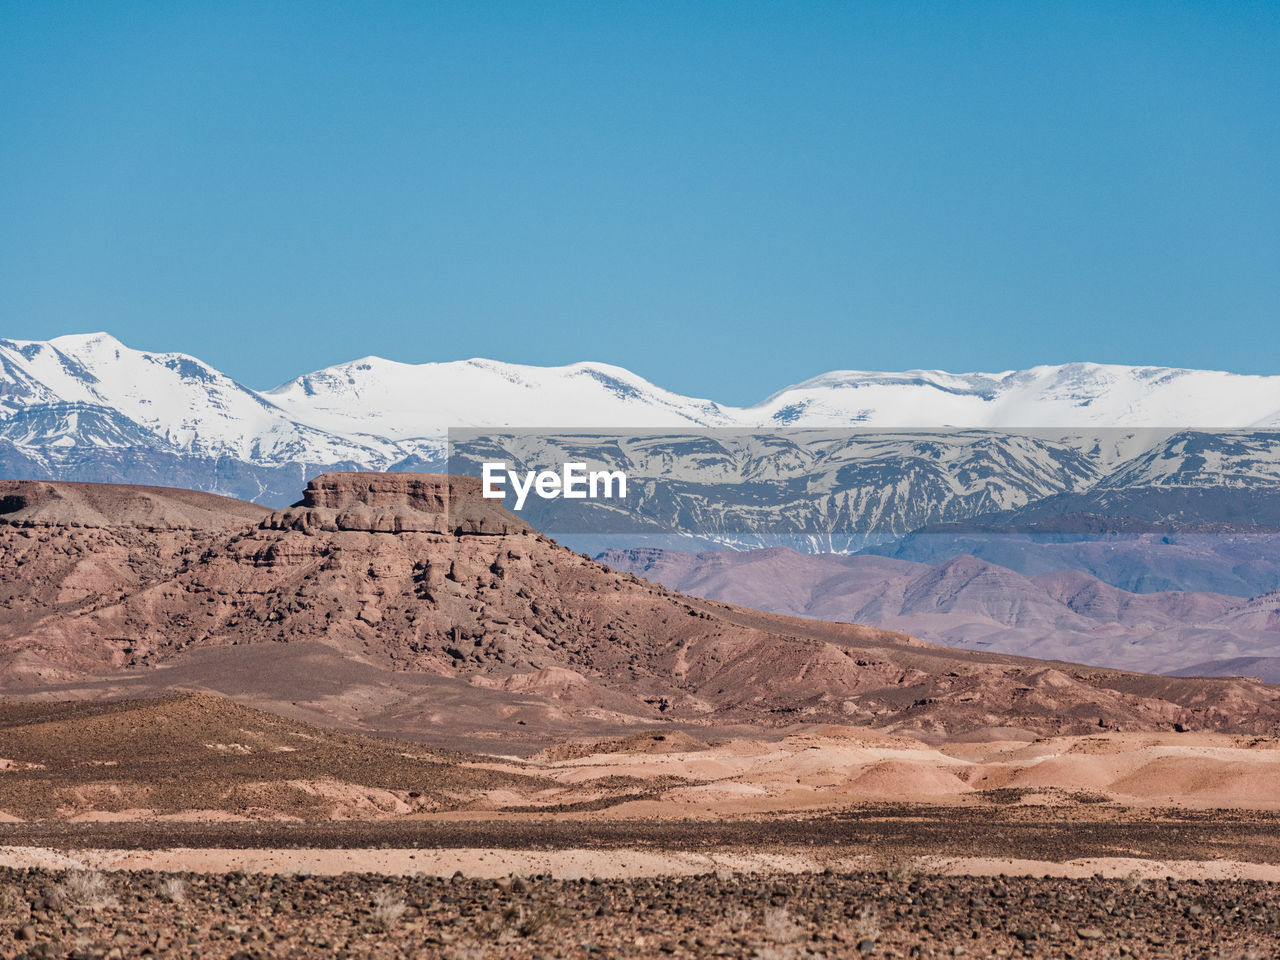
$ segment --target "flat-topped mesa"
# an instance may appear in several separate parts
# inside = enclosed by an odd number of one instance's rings
[[[441,474],[398,473],[352,473],[325,473],[310,481],[299,504],[273,513],[260,524],[264,529],[293,530],[310,533],[325,531],[351,531],[381,533],[434,533],[444,535],[475,535],[498,536],[533,533],[532,529],[502,507],[501,501],[482,498],[479,479]]]

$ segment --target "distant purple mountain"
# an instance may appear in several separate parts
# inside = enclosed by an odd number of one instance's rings
[[[1251,663],[1270,673],[1275,667],[1260,662],[1280,650],[1280,591],[1251,599],[1219,593],[1187,591],[1136,593],[1118,588],[1077,569],[1028,576],[968,555],[932,565],[877,556],[807,555],[784,549],[690,553],[668,550],[641,549],[606,551],[599,558],[608,565],[699,596],[797,616],[856,622],[897,630],[945,645],[1161,673],[1191,669],[1200,673],[1220,673],[1219,665]]]

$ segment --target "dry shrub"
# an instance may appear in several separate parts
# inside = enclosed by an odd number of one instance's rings
[[[765,908],[763,923],[763,936],[768,941],[777,944],[791,943],[799,939],[803,933],[786,908],[778,907]]]
[[[373,898],[373,923],[380,930],[385,932],[394,928],[399,922],[406,910],[406,906],[403,900],[389,887],[378,891]]]
[[[882,931],[879,921],[876,908],[869,904],[864,904],[859,910],[852,926],[853,939],[855,943],[867,940],[874,942],[880,938]]]
[[[909,882],[917,877],[919,872],[915,858],[898,854],[880,856],[871,860],[869,867],[873,872],[885,874],[890,880],[903,883]]]
[[[526,913],[523,907],[519,908],[521,915],[516,926],[517,931],[523,938],[532,936],[547,926],[554,924],[557,918],[555,908],[549,904],[542,904]]]
[[[63,900],[71,906],[87,908],[91,910],[110,909],[118,906],[118,900],[112,893],[109,885],[104,875],[97,871],[76,871],[69,874],[63,882],[57,886],[56,890]]]
[[[553,925],[558,921],[558,914],[552,904],[540,904],[528,909],[523,905],[507,905],[496,915],[492,915],[476,928],[481,935],[494,939],[505,939],[517,935],[521,937],[531,937],[546,927]]]
[[[0,887],[0,916],[8,918],[29,913],[29,905],[21,889],[15,885],[10,884]]]
[[[732,934],[740,934],[751,926],[753,917],[749,911],[739,905],[726,911],[723,922]]]
[[[187,894],[187,886],[186,881],[179,877],[169,877],[162,881],[159,887],[159,896],[167,902],[177,904],[185,902]]]
[[[718,881],[723,882],[731,881],[734,877],[735,873],[732,867],[720,863],[713,857],[710,858],[713,867],[712,874]]]

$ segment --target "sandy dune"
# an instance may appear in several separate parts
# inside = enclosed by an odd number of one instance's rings
[[[828,809],[872,800],[970,804],[989,802],[1076,804],[1114,803],[1129,806],[1168,806],[1280,810],[1280,739],[1206,734],[1100,734],[1096,736],[933,745],[856,728],[825,728],[775,741],[731,741],[703,749],[662,754],[605,752],[537,766],[541,775],[566,784],[586,785],[605,777],[680,778],[686,785],[671,787],[652,799],[621,804],[609,810],[611,816],[694,816]]]

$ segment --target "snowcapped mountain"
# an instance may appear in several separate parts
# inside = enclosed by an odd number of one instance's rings
[[[437,437],[452,427],[512,427],[620,429],[658,427],[721,427],[741,425],[735,411],[708,400],[687,398],[658,387],[623,368],[597,363],[579,363],[558,367],[523,366],[480,359],[415,365],[369,357],[302,376],[261,395],[297,420],[346,436],[372,435],[406,441]]]
[[[391,444],[375,438],[353,441],[293,420],[279,407],[199,360],[185,355],[132,350],[105,333],[58,337],[48,342],[0,341],[0,406],[7,415],[2,433],[14,443],[24,446],[48,445],[106,447],[136,446],[142,440],[164,450],[200,456],[226,456],[258,464],[356,459],[370,461],[395,455]]]
[[[322,469],[402,469],[440,462],[445,431],[451,427],[781,430],[785,428],[977,428],[1062,428],[1081,431],[1090,464],[1046,485],[1071,492],[1128,468],[1133,476],[1123,483],[1179,483],[1181,478],[1210,481],[1221,463],[1235,455],[1234,475],[1249,481],[1280,476],[1273,440],[1265,436],[1244,447],[1168,441],[1177,430],[1280,427],[1280,379],[1206,371],[1077,363],[992,374],[834,372],[785,388],[755,406],[736,407],[672,393],[620,367],[594,363],[541,367],[476,360],[413,365],[371,357],[307,374],[270,390],[256,392],[190,355],[133,350],[105,332],[36,341],[0,340],[0,473],[23,477],[181,483],[266,502],[292,498],[301,479]],[[998,478],[954,493],[1010,508],[1032,490],[1001,494]],[[725,468],[749,480],[753,453]],[[986,468],[975,461],[968,474],[980,481]],[[832,474],[803,468],[808,477]]]
[[[904,373],[834,372],[785,388],[755,406],[737,408],[670,392],[620,367],[590,362],[543,368],[478,359],[414,365],[370,357],[310,373],[268,391],[253,391],[194,357],[130,349],[107,333],[63,336],[46,342],[0,340],[0,406],[12,415],[27,407],[59,402],[104,407],[128,419],[176,450],[237,456],[258,463],[300,458],[319,462],[340,453],[358,459],[394,458],[402,441],[434,439],[451,427],[568,427],[613,429],[662,427],[1089,428],[1246,428],[1280,426],[1280,378],[1195,370],[1076,363],[994,374],[911,371]]]
[[[1232,429],[1280,426],[1280,377],[1246,376],[1213,371],[1075,363],[994,374],[911,371],[903,373],[833,372],[784,388],[756,405],[739,408],[669,392],[620,367],[588,362],[550,368],[476,360],[413,365],[371,357],[308,374],[262,394],[301,422],[343,434],[413,439],[454,427],[568,427],[618,429],[682,426],[748,428],[1177,428]]]
[[[904,373],[832,372],[784,389],[741,413],[753,425],[819,426],[1014,428],[1173,428],[1236,429],[1280,426],[1280,377],[1247,376],[1215,371],[1071,363],[995,374],[951,374],[940,371],[909,371]]]

